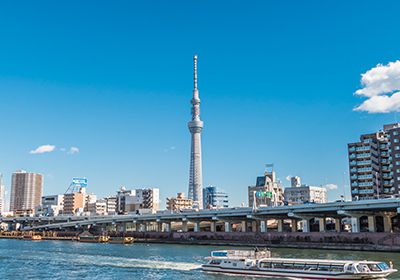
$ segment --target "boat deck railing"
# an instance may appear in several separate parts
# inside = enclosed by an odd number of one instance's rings
[[[225,251],[214,251],[211,253],[211,257],[228,258],[241,258],[256,259],[267,258],[271,257],[271,254],[269,250],[227,250]]]

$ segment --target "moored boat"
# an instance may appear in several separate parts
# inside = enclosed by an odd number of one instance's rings
[[[272,258],[269,250],[225,250],[223,251],[213,251],[210,257],[207,257],[208,262],[202,266],[202,271],[217,273],[235,274],[245,276],[275,277],[331,280],[336,279],[346,280],[357,279],[381,279],[397,271],[397,270],[383,262],[373,261],[333,260],[303,259],[285,258]]]
[[[116,244],[130,244],[134,243],[134,238],[132,237],[110,237],[108,241],[109,243]]]
[[[40,235],[25,235],[21,238],[28,240],[34,240],[32,241],[42,240],[42,236]]]
[[[103,235],[94,235],[88,232],[83,232],[78,236],[78,240],[79,242],[94,243],[101,243],[108,242],[109,238],[109,236]]]

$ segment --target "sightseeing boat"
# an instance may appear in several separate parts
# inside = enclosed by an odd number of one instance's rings
[[[383,262],[373,261],[333,260],[303,259],[285,258],[272,258],[269,250],[225,250],[223,251],[215,251],[211,252],[211,256],[206,258],[208,260],[207,264],[202,265],[202,270],[206,272],[233,274],[245,276],[273,277],[290,278],[315,279],[333,280],[334,279],[348,280],[355,279],[381,279],[397,271],[390,262],[390,266]]]
[[[116,244],[130,244],[134,243],[134,238],[132,237],[110,237],[108,241],[109,243]]]

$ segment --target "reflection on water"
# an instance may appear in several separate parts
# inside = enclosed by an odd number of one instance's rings
[[[130,279],[213,279],[217,280],[228,279],[256,279],[252,277],[245,278],[234,276],[204,273],[198,269],[203,262],[204,257],[208,256],[211,250],[224,249],[232,249],[231,247],[195,246],[180,245],[146,244],[120,245],[116,244],[96,244],[60,241],[42,241],[38,242],[0,239],[0,279],[119,279],[123,278]],[[400,267],[400,254],[394,253],[346,251],[291,249],[272,249],[273,257],[324,259],[343,259],[374,260],[387,262],[393,261],[395,268]],[[400,273],[394,275],[389,279],[400,279]]]

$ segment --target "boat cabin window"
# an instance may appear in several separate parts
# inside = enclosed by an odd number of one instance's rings
[[[328,264],[319,264],[318,267],[318,271],[329,271],[330,269],[330,265]]]
[[[348,272],[352,272],[356,269],[354,269],[354,265],[350,264],[347,266],[347,270]]]
[[[370,270],[371,271],[376,272],[381,271],[381,270],[378,265],[379,264],[368,264],[368,266]]]
[[[213,260],[209,263],[213,265],[217,265],[221,264],[221,260]]]
[[[313,271],[318,269],[318,264],[314,264],[308,263],[305,265],[305,270]]]
[[[370,272],[370,271],[367,264],[363,264],[361,263],[357,265],[357,270],[360,272]]]
[[[343,272],[344,270],[344,266],[342,265],[331,265],[330,270],[332,272]]]
[[[298,270],[304,270],[306,266],[305,263],[294,263],[293,265],[293,269]]]
[[[260,268],[271,268],[271,262],[260,262]]]
[[[390,269],[389,268],[389,266],[385,263],[380,263],[376,265],[383,271]]]

